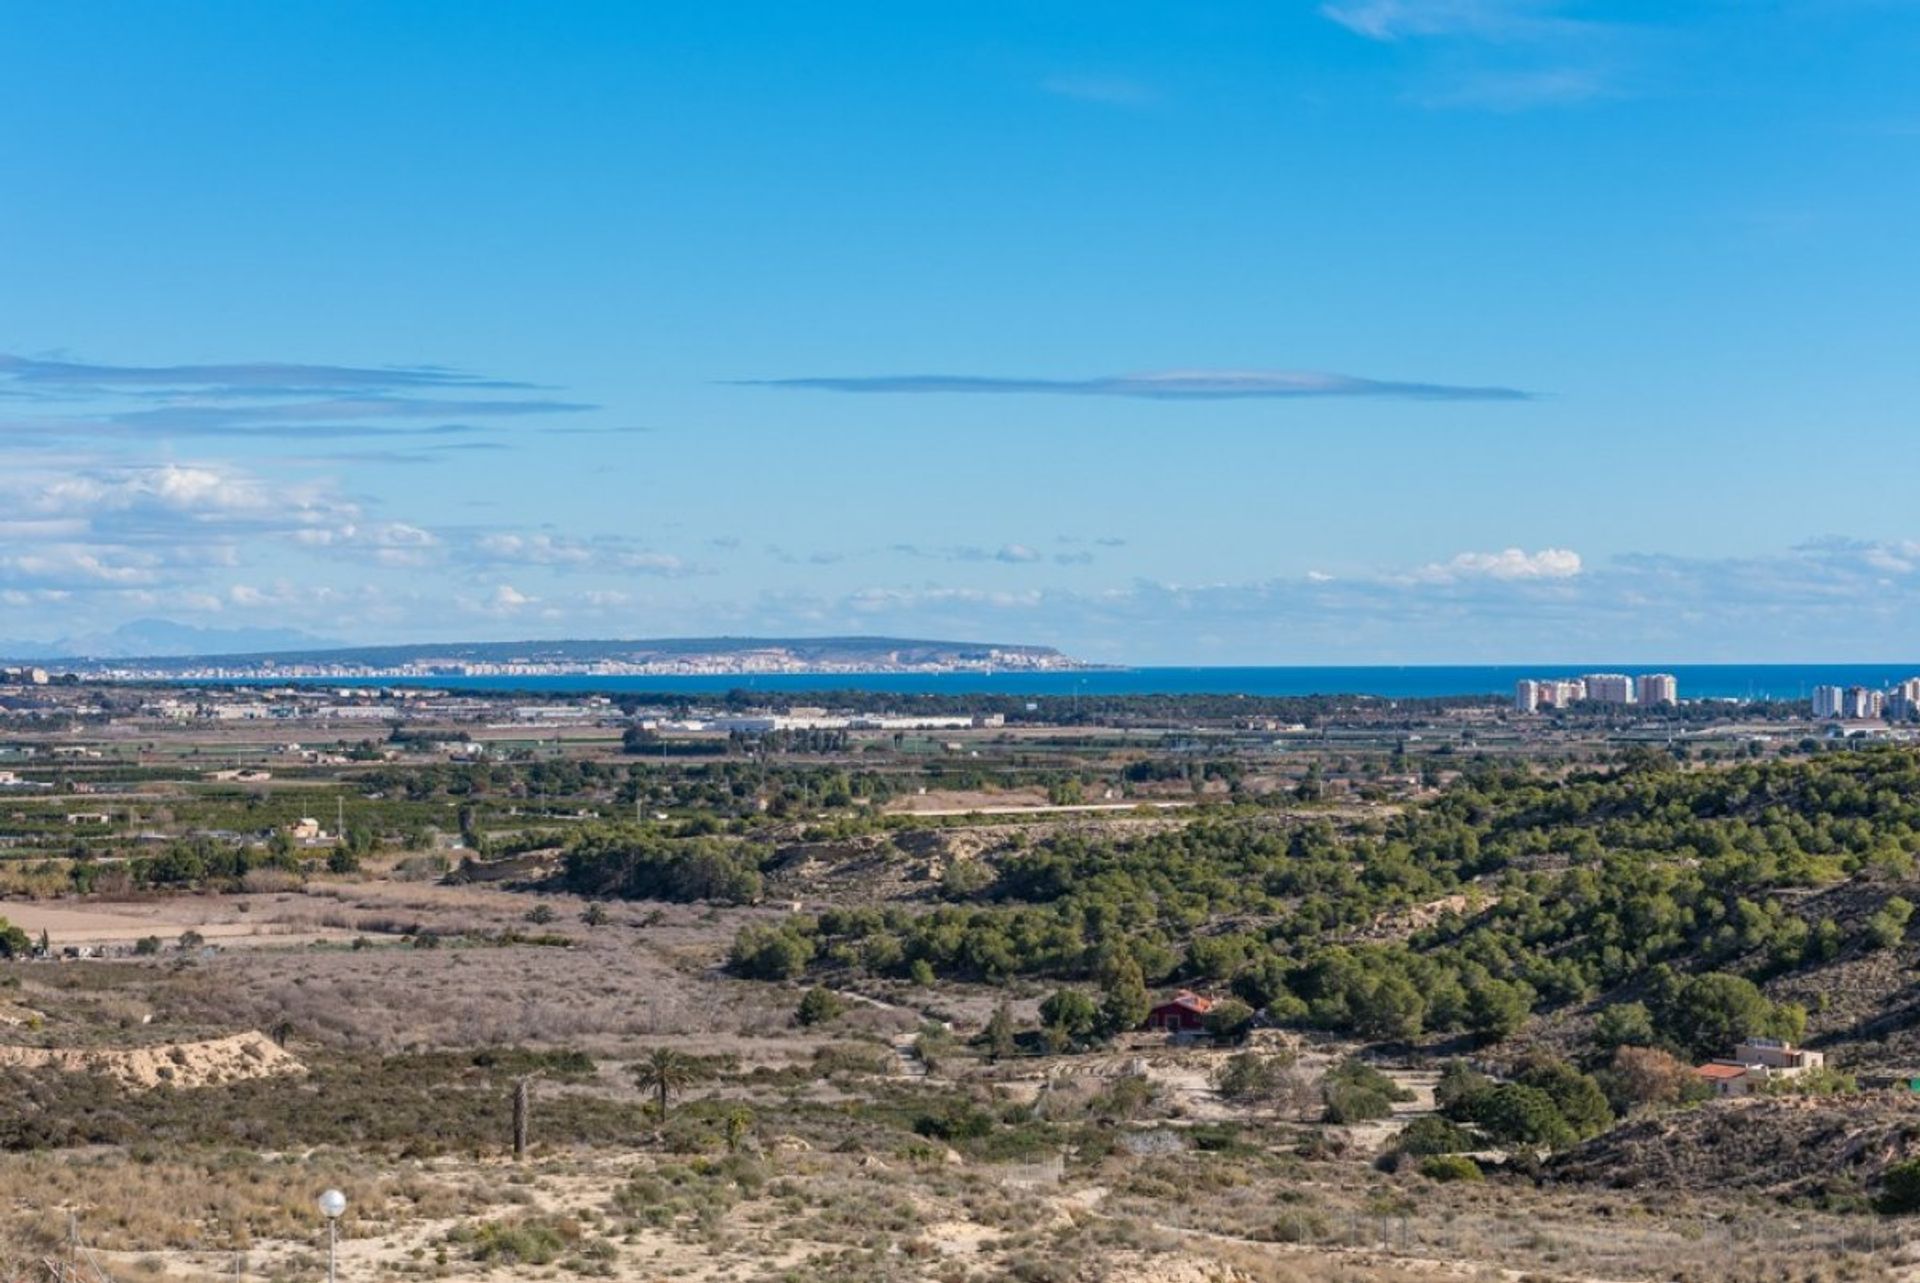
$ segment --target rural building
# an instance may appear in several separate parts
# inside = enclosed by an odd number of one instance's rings
[[[1770,1082],[1794,1079],[1806,1073],[1824,1068],[1824,1053],[1794,1047],[1784,1040],[1755,1038],[1738,1044],[1730,1057],[1713,1061],[1696,1068],[1695,1072],[1719,1097],[1741,1097],[1762,1089]]]
[[[1211,999],[1183,990],[1172,999],[1156,1006],[1148,1014],[1144,1026],[1148,1031],[1163,1032],[1174,1036],[1195,1034],[1204,1031],[1206,1015],[1214,1005]]]

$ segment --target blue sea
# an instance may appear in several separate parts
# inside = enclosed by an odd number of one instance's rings
[[[438,689],[582,693],[651,692],[693,695],[757,689],[772,694],[841,689],[897,693],[1053,695],[1209,694],[1263,696],[1362,694],[1392,699],[1484,694],[1509,695],[1520,678],[1572,677],[1591,672],[1672,673],[1677,677],[1681,699],[1804,700],[1815,685],[1886,687],[1920,673],[1920,664],[1732,665],[1614,664],[1575,665],[1351,667],[1153,667],[1034,673],[905,673],[682,676],[553,676],[386,679],[315,678],[303,684],[335,687],[416,685]]]

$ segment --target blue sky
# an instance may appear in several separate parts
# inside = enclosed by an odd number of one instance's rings
[[[1156,4],[25,4],[0,5],[0,485],[0,638],[54,639],[157,616],[205,628],[288,627],[350,641],[857,631],[1049,643],[1101,661],[1216,663],[1915,659],[1920,529],[1909,494],[1920,391],[1920,5],[1908,0],[1556,3],[1552,0],[1355,0]]]

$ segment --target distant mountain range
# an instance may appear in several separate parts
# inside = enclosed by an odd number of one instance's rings
[[[1069,668],[1080,666],[1049,646],[870,637],[764,638],[579,639],[430,643],[350,647],[294,631],[200,629],[158,621],[142,621],[93,637],[71,638],[47,646],[0,642],[0,651],[12,659],[72,663],[80,669],[133,669],[157,675],[215,670],[249,673],[337,673],[456,674],[467,671],[576,671],[587,669],[655,673],[977,669],[994,667]]]

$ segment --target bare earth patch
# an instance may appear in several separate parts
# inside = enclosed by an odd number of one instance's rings
[[[87,1048],[44,1048],[0,1046],[0,1068],[47,1069],[107,1076],[128,1089],[143,1090],[164,1086],[192,1088],[252,1079],[306,1073],[302,1063],[262,1034],[251,1032],[218,1039],[127,1049]]]

